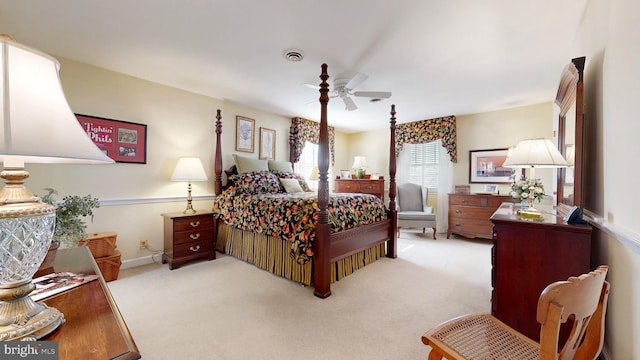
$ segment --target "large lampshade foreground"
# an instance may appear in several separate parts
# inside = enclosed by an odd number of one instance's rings
[[[77,120],[66,101],[59,78],[59,62],[52,57],[39,51],[17,43],[0,35],[1,56],[0,67],[0,123],[0,161],[4,162],[5,155],[17,155],[23,158],[25,163],[113,163],[114,161],[103,153],[92,141]]]
[[[518,142],[518,144],[508,156],[503,165],[505,167],[520,167],[551,168],[564,167],[568,166],[567,162],[552,142],[548,139],[529,139]]]

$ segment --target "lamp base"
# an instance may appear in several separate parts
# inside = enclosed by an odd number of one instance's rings
[[[0,341],[29,340],[34,341],[44,337],[52,332],[65,322],[63,314],[58,310],[36,302],[28,295],[36,286],[29,280],[28,282],[7,286],[0,287],[0,321]]]

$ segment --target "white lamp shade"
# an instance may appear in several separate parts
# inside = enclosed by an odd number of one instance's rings
[[[548,168],[566,167],[568,164],[556,147],[549,139],[530,139],[521,141],[518,144],[508,156],[503,165],[505,167],[525,167]]]
[[[367,162],[365,157],[363,156],[355,156],[354,161],[352,168],[366,168],[367,166]]]
[[[319,180],[319,169],[316,165],[312,170],[309,176],[309,180],[316,181],[314,180]]]
[[[202,163],[199,158],[195,157],[184,157],[179,159],[171,178],[172,181],[204,181],[209,180],[207,176]]]
[[[0,161],[4,162],[5,155],[20,156],[28,163],[113,163],[114,161],[103,153],[93,142],[85,132],[68,105],[62,89],[58,73],[60,66],[58,61],[50,56],[0,36],[1,55],[0,64],[0,123]]]

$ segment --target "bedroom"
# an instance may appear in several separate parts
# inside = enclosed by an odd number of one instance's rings
[[[62,57],[62,81],[68,101],[75,112],[147,124],[149,128],[148,141],[149,162],[145,165],[120,165],[91,168],[90,173],[83,167],[42,165],[29,167],[32,176],[28,184],[34,191],[54,185],[62,194],[93,194],[108,203],[97,210],[89,231],[118,230],[119,247],[127,261],[148,257],[148,253],[138,249],[138,239],[149,239],[150,247],[161,248],[162,230],[160,214],[169,211],[181,211],[184,206],[184,184],[172,183],[168,179],[177,158],[184,155],[198,156],[206,163],[213,151],[212,126],[215,109],[222,108],[226,133],[235,128],[235,114],[259,120],[257,125],[276,130],[276,157],[283,160],[289,151],[283,140],[288,132],[290,118],[228,101],[178,90],[88,65]],[[639,92],[637,85],[628,80],[639,78],[635,64],[640,58],[640,50],[632,34],[638,34],[637,25],[628,17],[639,10],[636,2],[620,0],[607,5],[592,3],[587,9],[575,44],[587,58],[586,83],[588,115],[595,119],[592,125],[599,134],[588,157],[591,167],[589,172],[588,191],[593,194],[587,208],[604,217],[602,227],[595,229],[600,259],[612,267],[609,277],[614,292],[610,299],[606,347],[615,359],[640,357],[640,350],[633,343],[640,325],[640,316],[629,301],[640,297],[640,288],[636,279],[640,276],[639,257],[633,242],[640,230],[633,217],[640,199],[632,189],[638,170],[627,165],[627,154],[639,151],[633,136],[638,130],[633,104]],[[542,136],[551,136],[552,131],[550,103],[488,113],[458,115],[459,125],[458,135],[465,148],[460,148],[461,162],[454,167],[454,183],[465,183],[469,177],[464,155],[470,150],[503,147],[507,141],[499,141],[493,137],[495,123],[510,136],[509,144],[525,136],[523,129],[529,117],[549,119],[548,127],[535,129]],[[337,168],[348,168],[354,156],[382,137],[384,130],[360,133],[337,133],[336,146],[347,155],[336,164]],[[209,208],[213,191],[211,183],[193,183],[196,208]],[[224,137],[224,148],[234,149],[234,137]],[[11,27],[0,29],[22,40]],[[376,167],[384,174],[386,165],[382,160]],[[389,110],[384,108],[380,115],[386,122]],[[403,118],[403,107],[398,104],[398,118]],[[551,76],[555,81],[561,69],[557,69]],[[318,76],[315,70],[310,76],[314,79]],[[123,222],[136,225],[122,227]]]

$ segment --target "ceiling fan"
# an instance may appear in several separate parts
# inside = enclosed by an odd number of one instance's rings
[[[338,97],[342,99],[345,105],[345,109],[349,111],[355,110],[358,108],[351,96],[358,97],[364,97],[371,98],[371,101],[378,101],[382,99],[390,98],[392,94],[391,92],[376,91],[354,91],[355,88],[365,81],[369,77],[365,74],[361,73],[356,73],[351,79],[337,78],[333,81],[333,88],[328,95],[331,97]],[[305,84],[305,85],[319,90],[319,86]]]

